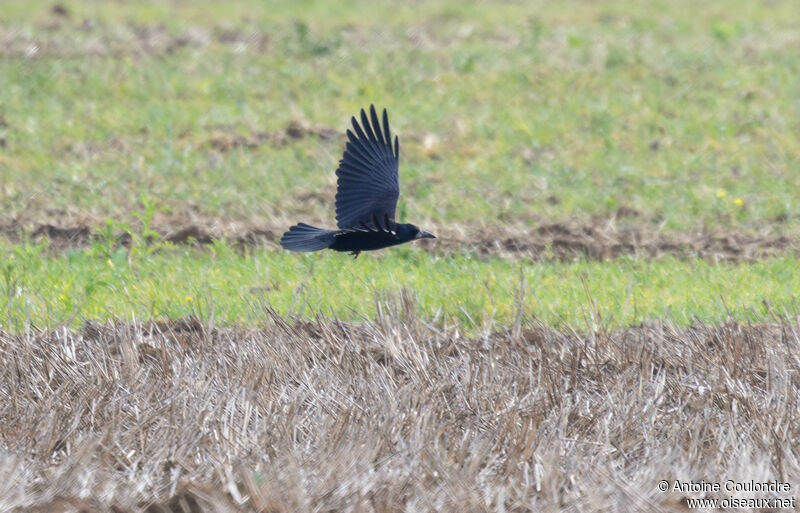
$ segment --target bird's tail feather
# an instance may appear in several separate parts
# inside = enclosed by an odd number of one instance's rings
[[[283,248],[292,251],[300,251],[304,252],[315,251],[327,248],[335,241],[335,231],[322,229],[308,225],[304,223],[300,223],[291,227],[282,237],[280,243]]]

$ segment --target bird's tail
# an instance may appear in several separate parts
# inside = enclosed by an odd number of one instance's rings
[[[288,232],[284,233],[279,244],[284,248],[291,251],[300,251],[304,252],[315,251],[327,248],[335,241],[335,231],[318,228],[302,223],[291,227]]]

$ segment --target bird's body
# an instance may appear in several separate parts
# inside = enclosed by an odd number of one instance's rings
[[[398,166],[399,156],[399,142],[395,136],[393,149],[387,113],[383,110],[383,131],[373,106],[370,106],[371,124],[364,110],[360,111],[363,128],[353,117],[352,122],[355,133],[347,131],[348,142],[342,159],[336,172],[338,179],[336,199],[336,213],[338,230],[328,230],[301,223],[291,227],[282,237],[281,244],[284,248],[293,251],[314,251],[325,249],[351,253],[357,257],[360,252],[381,249],[417,239],[435,237],[412,224],[395,222],[396,206],[399,194]]]

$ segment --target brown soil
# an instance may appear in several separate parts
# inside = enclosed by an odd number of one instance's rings
[[[284,130],[276,132],[257,132],[246,135],[232,133],[224,128],[213,130],[204,144],[222,153],[238,148],[255,148],[266,142],[276,146],[283,146],[293,141],[309,137],[316,137],[324,140],[339,135],[337,131],[329,127],[321,126],[312,126],[300,120],[291,120]]]
[[[356,325],[329,318],[300,323],[267,311],[262,329],[221,328],[193,319],[132,325],[87,323],[82,329],[12,335],[0,332],[0,477],[0,510],[49,512],[374,511],[685,511],[688,497],[728,497],[731,493],[658,491],[658,481],[773,481],[792,483],[792,496],[800,479],[800,327],[795,322],[755,325],[694,326],[683,330],[659,323],[611,333],[557,332],[525,319],[507,331],[470,339],[415,318],[405,295],[383,305],[376,321]]]
[[[12,27],[0,27],[0,57],[9,58],[40,59],[55,58],[62,59],[92,57],[150,56],[170,54],[183,48],[205,48],[212,44],[230,46],[256,53],[264,53],[271,49],[270,35],[253,31],[243,32],[220,27],[209,28],[196,26],[188,28],[179,34],[173,34],[165,24],[146,25],[129,23],[110,28],[90,19],[80,19],[73,17],[65,4],[54,4],[49,13],[49,19],[44,19],[34,32],[17,30]]]
[[[663,255],[670,255],[682,258],[701,258],[717,260],[752,260],[782,254],[795,254],[798,248],[797,243],[782,235],[745,233],[732,230],[701,230],[690,233],[672,233],[662,232],[647,224],[635,225],[620,229],[613,227],[606,219],[591,224],[561,223],[543,225],[529,230],[519,230],[503,234],[494,229],[479,232],[472,247],[479,253],[485,255],[507,254],[528,256],[535,259],[550,259],[567,260],[579,258],[594,260],[604,260],[628,255],[638,257],[657,257]],[[439,249],[469,246],[469,240],[465,237],[441,241]],[[436,242],[424,241],[427,247],[433,247]]]
[[[465,226],[429,227],[440,238],[414,243],[423,250],[437,253],[466,252],[472,251],[481,256],[513,256],[544,260],[569,260],[578,259],[603,260],[622,256],[653,257],[671,255],[681,258],[699,258],[730,261],[749,260],[782,255],[794,255],[798,253],[798,242],[785,236],[767,232],[762,234],[739,232],[731,230],[701,230],[690,233],[669,233],[660,231],[645,223],[618,228],[606,220],[599,220],[590,224],[566,223],[544,224],[532,229],[496,227],[477,229]],[[177,244],[195,243],[206,244],[221,238],[243,246],[264,245],[276,246],[290,223],[271,225],[259,225],[216,219],[189,220],[185,217],[158,217],[154,229],[162,234],[162,240]],[[50,224],[21,225],[11,223],[0,226],[0,235],[15,243],[28,238],[34,241],[49,240],[51,249],[55,252],[86,247],[99,237],[93,228],[84,224],[61,226]],[[127,245],[131,238],[123,234],[118,234],[117,244]]]

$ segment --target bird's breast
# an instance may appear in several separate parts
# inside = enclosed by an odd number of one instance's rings
[[[398,244],[404,241],[399,240],[396,235],[389,232],[379,231],[348,231],[336,235],[335,241],[329,248],[339,251],[364,251],[380,249]]]

